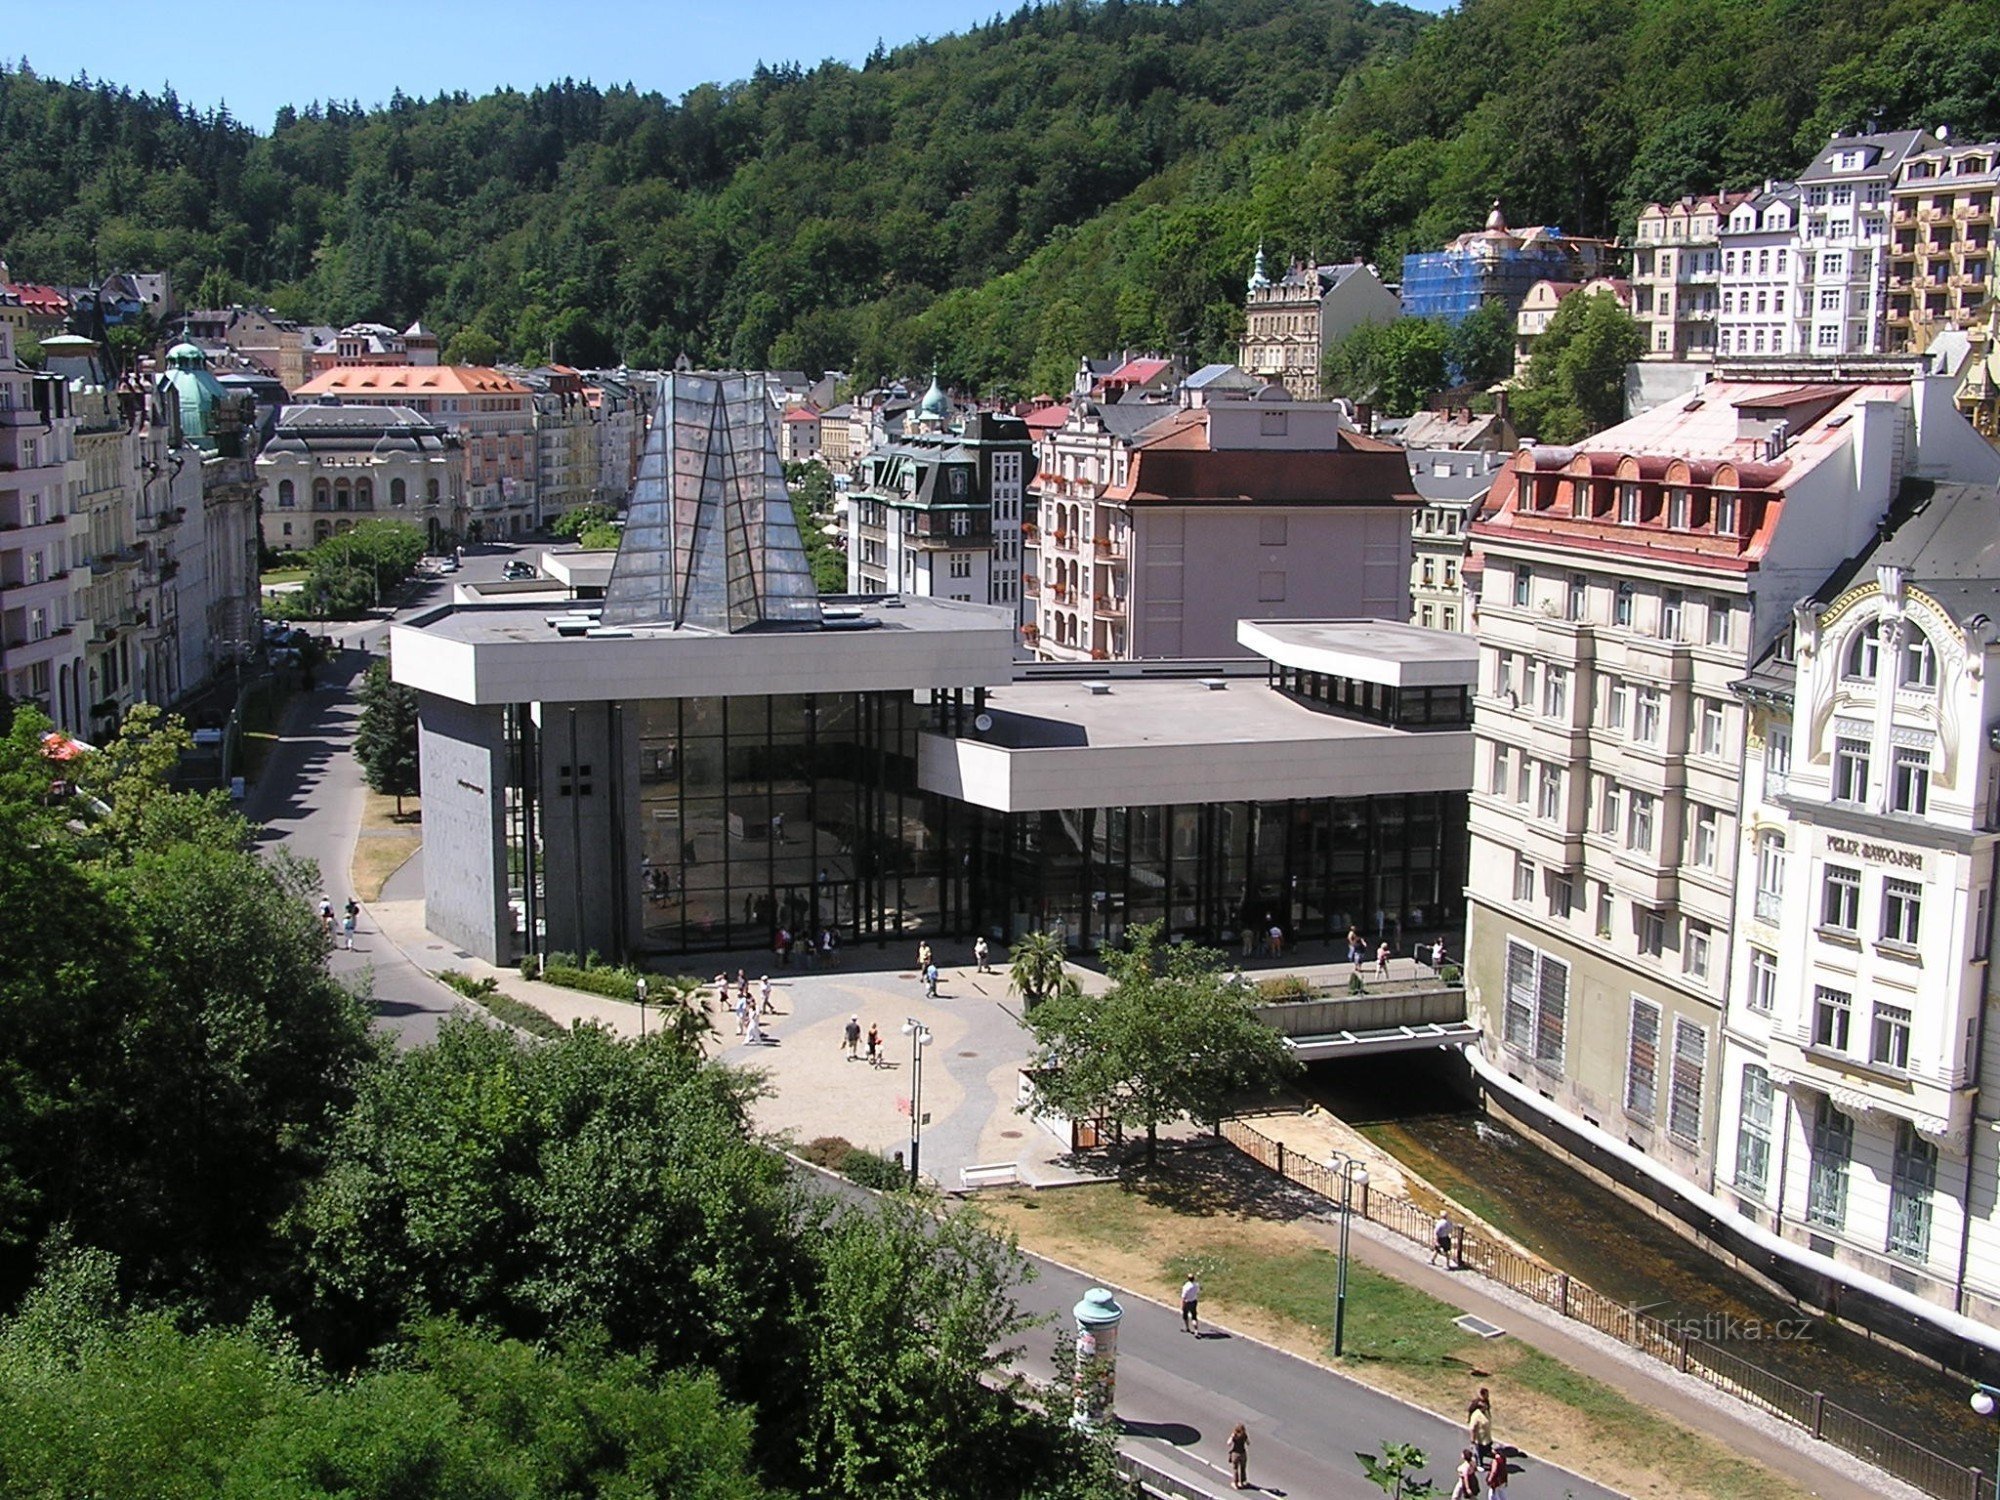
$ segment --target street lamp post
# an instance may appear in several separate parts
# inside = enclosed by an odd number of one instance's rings
[[[1347,1294],[1349,1259],[1349,1242],[1353,1194],[1355,1187],[1366,1188],[1368,1179],[1364,1164],[1352,1157],[1330,1164],[1341,1179],[1340,1220],[1336,1298],[1336,1317],[1334,1333],[1333,1352],[1337,1359],[1343,1351],[1345,1305]]]
[[[642,975],[636,981],[636,998],[641,1018],[641,1035],[643,1040],[647,1033],[647,1008],[649,989],[648,980]]]
[[[1975,1389],[1970,1398],[1970,1405],[1975,1412],[1984,1417],[1991,1417],[2000,1411],[2000,1389],[1982,1382],[1975,1382]],[[1994,1477],[1994,1491],[1996,1500],[2000,1500],[2000,1443],[1997,1443]]]
[[[907,1018],[902,1027],[903,1033],[911,1038],[912,1054],[912,1084],[910,1101],[911,1123],[910,1178],[913,1186],[918,1182],[922,1119],[921,1101],[923,1048],[931,1044],[933,1037],[927,1025],[914,1018]]]

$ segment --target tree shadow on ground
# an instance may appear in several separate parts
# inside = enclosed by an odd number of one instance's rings
[[[1326,1202],[1304,1188],[1278,1176],[1222,1141],[1206,1137],[1186,1142],[1162,1142],[1154,1165],[1145,1165],[1143,1141],[1129,1142],[1121,1148],[1090,1153],[1090,1164],[1108,1175],[1115,1175],[1122,1186],[1155,1207],[1185,1216],[1204,1217],[1227,1214],[1284,1223],[1326,1211]]]

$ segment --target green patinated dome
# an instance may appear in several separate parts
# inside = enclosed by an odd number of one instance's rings
[[[935,369],[931,384],[920,405],[920,413],[923,417],[936,419],[940,421],[948,419],[952,411],[950,400],[941,386]]]
[[[160,377],[161,384],[174,390],[179,403],[183,439],[205,446],[214,446],[214,416],[218,403],[226,399],[228,393],[208,367],[207,356],[199,347],[189,342],[182,342],[170,349],[166,357],[168,372]]]

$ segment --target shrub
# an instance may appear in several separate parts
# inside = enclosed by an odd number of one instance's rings
[[[611,966],[588,968],[571,967],[550,962],[541,969],[541,978],[548,982],[613,999],[636,1001],[636,982],[640,976],[637,971]]]
[[[497,981],[490,977],[476,980],[463,972],[452,969],[446,969],[438,973],[436,977],[462,995],[476,1000],[484,998],[497,990]]]
[[[852,1143],[843,1137],[835,1136],[823,1136],[815,1138],[797,1148],[797,1155],[814,1165],[835,1171],[840,1170],[848,1155],[856,1150]]]
[[[852,1148],[842,1160],[839,1169],[843,1176],[865,1188],[883,1191],[896,1191],[908,1185],[907,1169],[890,1159],[860,1148]]]
[[[436,977],[462,995],[477,1003],[501,1021],[541,1038],[554,1039],[566,1035],[566,1028],[543,1011],[499,990],[495,978],[476,979],[459,971],[448,969],[439,972]]]
[[[529,953],[522,956],[519,962],[520,971],[524,979],[533,980],[537,978],[541,972],[539,956],[533,953]]]
[[[1259,1000],[1270,1002],[1310,999],[1316,994],[1316,987],[1305,975],[1289,974],[1259,980],[1254,987]]]
[[[1454,986],[1462,984],[1463,980],[1463,972],[1460,966],[1450,963],[1446,963],[1440,972],[1441,982],[1447,985]]]

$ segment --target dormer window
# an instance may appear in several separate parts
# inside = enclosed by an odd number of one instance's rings
[[[1690,493],[1684,488],[1675,488],[1669,491],[1668,510],[1668,525],[1675,530],[1689,530],[1692,522],[1692,503]]]
[[[1937,664],[1935,651],[1927,636],[1921,630],[1911,627],[1900,652],[1899,683],[1903,688],[1925,692],[1935,692],[1937,685]]]
[[[1874,681],[1878,676],[1880,664],[1880,641],[1881,627],[1879,621],[1871,621],[1855,634],[1847,650],[1843,671],[1843,678],[1855,681]]]
[[[1717,534],[1735,536],[1738,531],[1738,502],[1735,494],[1719,493],[1713,497],[1714,515],[1714,529]]]
[[[1618,485],[1618,521],[1622,524],[1637,524],[1640,519],[1640,485],[1627,483]]]

